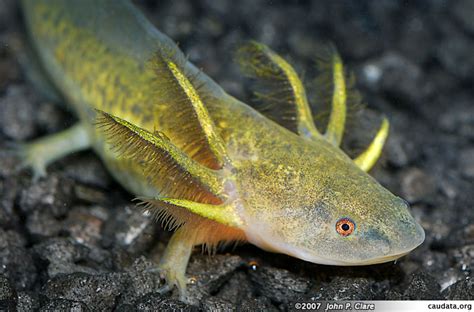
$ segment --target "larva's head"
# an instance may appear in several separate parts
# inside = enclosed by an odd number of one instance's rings
[[[245,231],[249,241],[265,249],[287,254],[310,262],[334,265],[365,265],[392,261],[404,255],[422,243],[425,237],[423,229],[410,214],[407,203],[384,188],[370,176],[356,167],[354,163],[341,153],[327,153],[323,151],[313,157],[300,153],[300,157],[294,161],[287,158],[278,165],[273,161],[263,165],[273,167],[273,170],[265,169],[260,171],[270,174],[260,184],[254,184],[247,193],[250,199],[253,195],[261,200],[248,202],[253,207],[248,210],[252,216],[246,220],[247,227]]]

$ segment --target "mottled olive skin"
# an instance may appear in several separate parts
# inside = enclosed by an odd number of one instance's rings
[[[302,140],[298,137],[287,135],[284,140],[273,140],[270,148],[258,149],[254,153],[247,151],[250,160],[241,162],[242,171],[238,173],[245,216],[249,228],[248,233],[253,233],[250,239],[262,248],[286,253],[312,262],[342,265],[367,264],[387,261],[406,253],[424,240],[424,232],[410,214],[406,202],[392,194],[371,177],[355,166],[351,159],[338,149],[323,140],[314,143]],[[356,225],[355,231],[347,237],[341,236],[335,229],[336,222],[343,217],[351,218]],[[273,134],[258,136],[262,142],[272,141]]]
[[[397,258],[419,245],[424,239],[424,232],[409,213],[406,203],[392,194],[359,168],[338,148],[321,139],[311,141],[301,137],[269,120],[253,109],[225,93],[215,82],[202,73],[195,78],[203,85],[201,90],[206,93],[205,104],[227,149],[230,162],[225,171],[229,182],[227,197],[235,208],[243,224],[241,228],[249,241],[265,249],[288,254],[308,261],[326,264],[353,265],[383,262]],[[150,187],[137,167],[129,161],[118,158],[105,147],[103,138],[94,126],[95,107],[150,131],[161,130],[180,148],[173,116],[168,105],[154,105],[160,90],[156,83],[156,76],[149,63],[159,46],[166,46],[177,51],[177,57],[183,60],[189,73],[198,73],[197,69],[188,62],[170,39],[158,31],[130,4],[124,1],[101,1],[23,0],[24,13],[37,51],[47,72],[77,116],[88,125],[94,148],[116,179],[136,195],[157,195],[160,191]],[[335,231],[336,221],[345,217],[355,221],[355,232],[345,237]]]

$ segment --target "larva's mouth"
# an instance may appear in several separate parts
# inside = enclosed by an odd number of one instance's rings
[[[262,235],[261,231],[259,234],[246,232],[248,241],[253,244],[265,250],[278,253],[282,253],[302,260],[317,264],[341,266],[361,266],[385,263],[394,261],[404,256],[417,247],[422,244],[425,238],[425,234],[423,228],[417,223],[415,223],[416,235],[409,238],[409,242],[405,241],[394,244],[389,249],[387,244],[384,254],[381,251],[380,255],[375,255],[369,258],[359,259],[356,258],[352,259],[333,258],[319,255],[315,251],[304,248],[292,246],[290,244],[280,241],[277,239],[268,239],[268,235]]]
[[[327,257],[323,257],[312,252],[304,249],[287,248],[276,247],[276,246],[269,251],[274,251],[286,254],[299,259],[313,263],[325,265],[344,266],[361,266],[377,264],[385,263],[394,261],[404,256],[416,247],[409,250],[379,257],[361,260],[350,260],[332,259]]]

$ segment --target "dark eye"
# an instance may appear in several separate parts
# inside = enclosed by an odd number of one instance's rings
[[[336,231],[342,236],[349,236],[355,229],[355,224],[351,219],[347,218],[342,218],[338,220],[336,224]]]

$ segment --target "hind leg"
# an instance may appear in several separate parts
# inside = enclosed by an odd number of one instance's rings
[[[18,143],[14,148],[21,159],[22,162],[19,167],[22,168],[31,168],[33,172],[33,179],[36,180],[46,175],[46,167],[51,163],[65,156],[78,151],[84,150],[89,148],[91,144],[89,136],[84,126],[80,122],[70,128],[58,133],[53,134],[33,141],[28,143]]]

